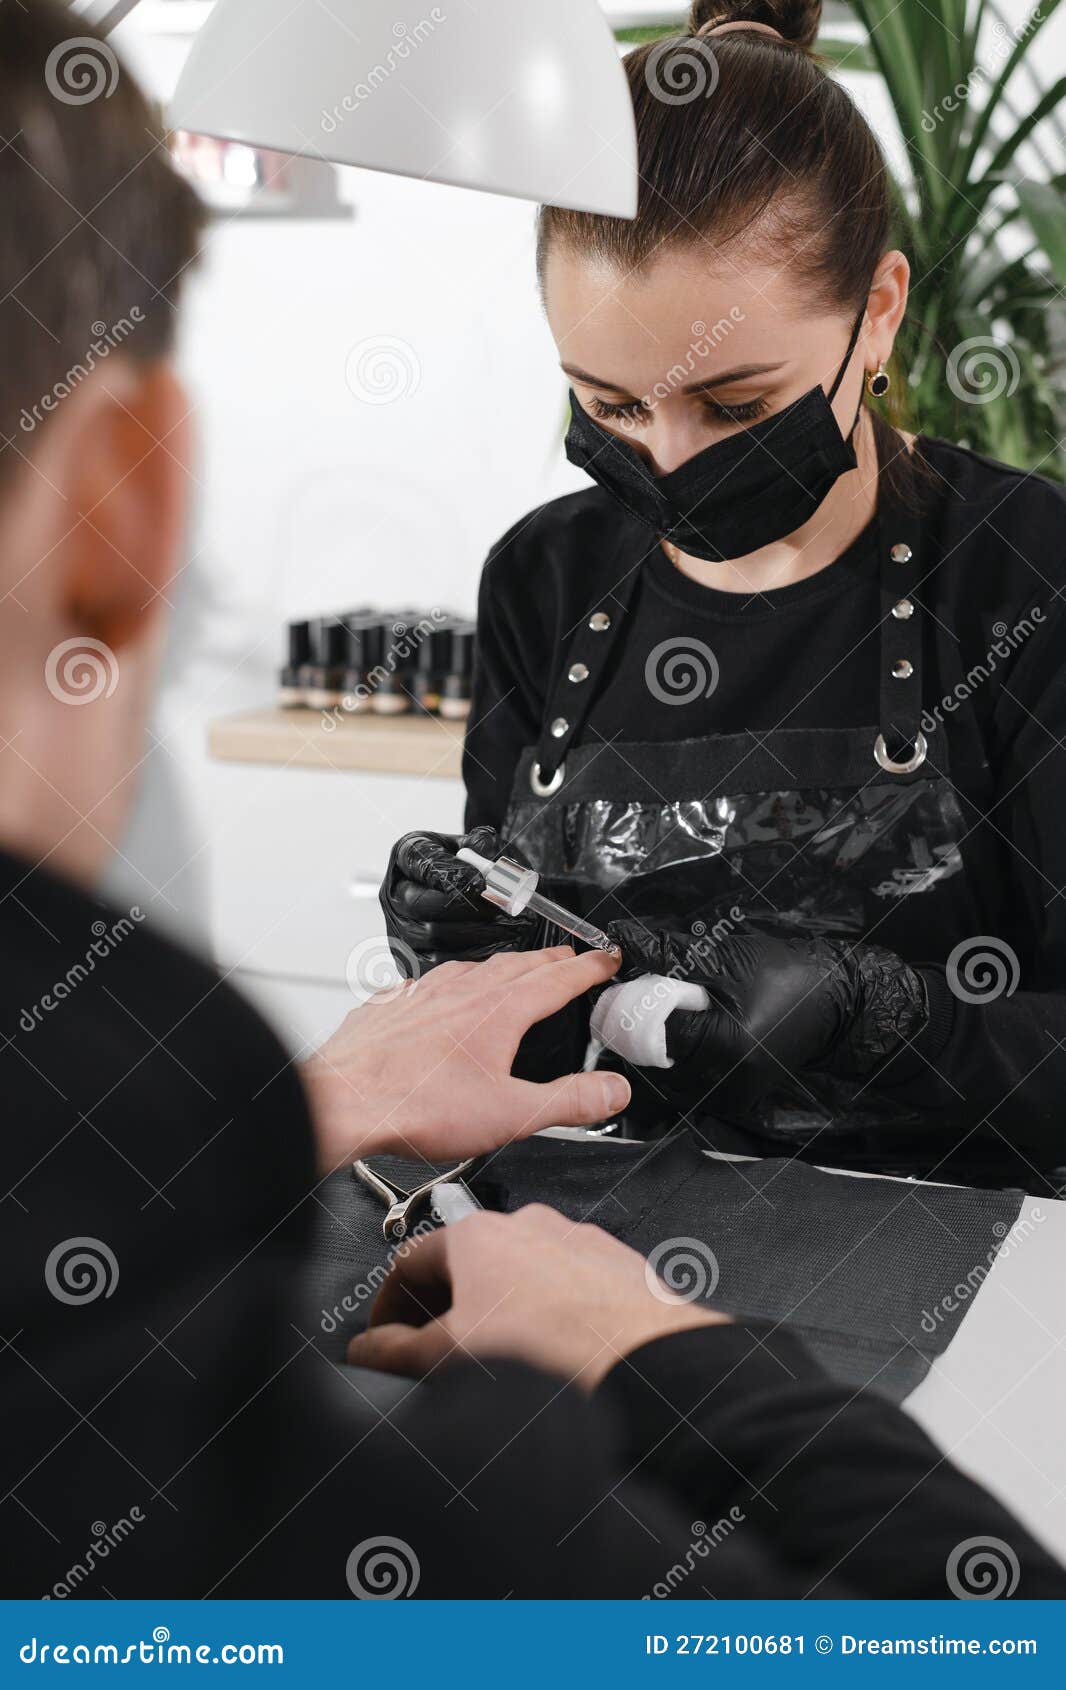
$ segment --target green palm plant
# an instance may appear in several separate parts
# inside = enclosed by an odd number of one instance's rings
[[[1066,480],[1066,207],[1059,109],[1066,95],[1066,75],[1043,86],[1036,82],[1037,43],[1060,0],[1035,0],[1023,26],[1011,30],[988,0],[850,0],[862,32],[859,41],[820,39],[817,51],[835,68],[880,76],[888,93],[901,145],[888,150],[902,159],[893,176],[897,239],[913,265],[911,305],[897,344],[894,419],[969,446],[1005,461]],[[644,39],[676,32],[678,22],[638,33]]]

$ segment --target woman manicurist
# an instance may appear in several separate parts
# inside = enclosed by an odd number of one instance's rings
[[[756,1150],[783,1139],[823,1158],[1025,1181],[1065,1160],[1066,842],[1062,804],[1066,711],[1061,602],[1066,499],[1058,486],[948,443],[897,433],[865,401],[886,391],[893,342],[908,303],[908,261],[890,246],[890,190],[878,143],[848,95],[810,56],[821,8],[807,0],[698,0],[686,39],[639,49],[626,60],[640,140],[640,208],[633,223],[547,207],[541,212],[538,259],[546,311],[572,391],[567,454],[597,485],[530,513],[493,549],[483,575],[479,614],[479,674],[465,760],[469,827],[488,825],[548,878],[553,895],[613,930],[631,967],[704,983],[709,1007],[670,1016],[667,1067],[646,1069],[638,1113],[647,1122],[701,1122],[714,1140]],[[447,840],[410,836],[397,847],[382,896],[391,933],[426,963],[532,940],[526,924],[494,916]],[[527,1065],[566,1068],[573,1056],[558,1025],[552,1051],[527,1052]]]

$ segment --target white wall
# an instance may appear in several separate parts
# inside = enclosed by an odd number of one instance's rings
[[[145,764],[146,784],[126,854],[149,878],[137,886],[158,917],[194,937],[203,930],[205,849],[212,828],[203,732],[210,717],[270,700],[285,620],[365,601],[473,610],[480,567],[489,544],[527,509],[583,482],[561,454],[566,388],[539,308],[533,269],[532,205],[363,171],[340,171],[342,193],[355,209],[350,221],[240,219],[212,222],[202,267],[189,286],[180,356],[200,437],[199,485],[158,732],[164,741]],[[361,400],[346,377],[352,347],[381,336],[401,376],[399,397],[384,405]],[[174,44],[141,40],[131,56],[158,90],[173,80]],[[125,891],[131,875],[121,864],[114,884]]]

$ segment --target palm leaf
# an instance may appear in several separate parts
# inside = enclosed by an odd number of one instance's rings
[[[1020,206],[1051,266],[1052,272],[1059,284],[1066,289],[1066,206],[1061,193],[1051,183],[1026,182],[1019,183],[1016,190]]]
[[[1010,80],[1031,49],[1033,40],[1057,9],[1060,0],[1040,0],[1022,30],[1018,32],[1017,40],[1000,73],[991,87],[986,100],[976,117],[963,161],[965,170],[970,167],[983,141]]]
[[[1065,178],[1054,173],[1039,136],[1055,127],[1066,93],[1066,76],[1017,104],[1008,87],[1035,65],[1034,42],[1060,0],[1040,0],[998,67],[986,68],[979,55],[982,31],[998,18],[991,0],[851,0],[888,91],[906,154],[906,174],[895,193],[910,215],[897,215],[897,237],[911,258],[914,274],[912,305],[898,338],[898,353],[910,373],[909,388],[915,420],[927,431],[963,441],[1010,462],[1063,477],[1066,392],[1063,370],[1066,329],[1059,288],[1066,284],[1066,207],[1061,196]],[[1021,373],[1013,393],[986,405],[960,405],[945,379],[947,359],[964,341],[1008,336]]]

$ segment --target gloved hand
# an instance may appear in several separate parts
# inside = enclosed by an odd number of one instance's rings
[[[650,932],[638,921],[622,920],[610,923],[607,932],[623,950],[622,979],[651,972],[703,985],[710,1000],[706,1011],[674,1010],[666,1024],[667,1052],[675,1064],[660,1076],[669,1089],[705,1095],[708,1111],[730,1119],[745,1118],[761,1100],[806,1069],[861,1079],[921,1030],[929,1016],[922,977],[896,954],[875,945],[851,943],[816,935],[747,927],[713,943],[667,932]]]
[[[398,965],[407,973],[401,946],[417,958],[420,966],[431,967],[450,959],[480,960],[501,950],[530,950],[543,943],[543,923],[533,915],[509,916],[480,895],[484,879],[472,865],[454,860],[456,851],[464,846],[492,859],[500,855],[503,847],[494,828],[484,825],[458,837],[434,833],[409,833],[395,843],[379,896],[389,939],[397,941],[394,951]],[[506,854],[516,857],[511,847]]]

